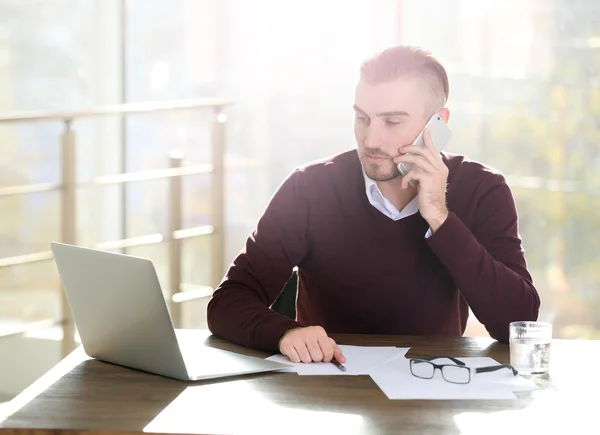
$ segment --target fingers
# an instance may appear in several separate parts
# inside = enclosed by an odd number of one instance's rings
[[[407,154],[393,159],[397,163],[403,162],[407,163],[411,163],[426,172],[433,172],[436,168],[424,157],[420,155],[412,154]]]
[[[287,356],[290,361],[297,363],[301,361],[300,357],[297,352],[294,346],[293,340],[294,332],[302,328],[292,328],[284,333],[279,342],[279,350],[281,354]]]
[[[408,146],[400,149],[401,155],[398,156],[392,159],[397,163],[403,162],[405,158],[409,157],[412,155],[420,156],[432,165],[436,165],[437,161],[429,150],[418,147],[412,146]]]
[[[326,332],[321,326],[313,326],[315,327],[296,328],[286,332],[282,338],[279,347],[282,354],[287,356],[291,362],[299,363],[300,362],[306,363],[313,362],[330,362],[336,355],[343,360],[336,358],[340,362],[345,361],[340,349],[332,339],[328,337]]]
[[[304,343],[295,343],[291,341],[282,341],[280,347],[280,351],[283,355],[287,356],[290,361],[295,363],[304,362],[311,362],[312,360],[310,356],[310,353]]]
[[[342,352],[341,348],[336,344],[334,340],[330,338],[334,350],[333,352],[333,356],[338,362],[342,364],[346,362],[346,359]]]
[[[328,337],[319,337],[318,341],[322,354],[322,361],[329,362],[333,359],[335,342],[331,343],[333,340]]]
[[[418,185],[422,177],[425,173],[417,170],[411,169],[402,178],[401,188],[406,190],[409,186],[409,184],[412,186]]]
[[[312,359],[309,351],[305,343],[298,343],[295,347],[295,349],[300,357],[300,361],[304,363],[307,363],[312,362]]]
[[[290,361],[296,363],[302,362],[301,361],[301,359],[296,350],[293,346],[289,346],[288,348],[281,348],[280,351],[283,355],[287,356]]]
[[[310,359],[308,362],[314,361],[315,362],[321,362],[323,359],[323,353],[321,350],[319,343],[319,337],[311,338],[306,342],[306,346],[310,354]],[[307,361],[302,361],[305,362]]]
[[[412,145],[402,146],[404,147],[399,148],[400,156],[396,157],[394,160],[398,159],[397,163],[401,162],[406,153],[414,154],[422,156],[430,163],[436,167],[439,162],[443,163],[440,153],[438,152],[433,143],[429,130],[425,129],[423,135],[424,147],[420,147]]]

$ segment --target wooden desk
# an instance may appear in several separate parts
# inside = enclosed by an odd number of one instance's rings
[[[251,433],[264,434],[323,433],[341,435],[360,433],[481,434],[504,433],[564,433],[568,431],[579,433],[600,433],[596,424],[597,398],[600,376],[596,370],[600,355],[600,341],[555,340],[552,346],[551,375],[539,381],[544,389],[531,393],[522,393],[517,401],[389,401],[368,376],[331,376],[301,377],[293,373],[272,373],[193,383],[185,383],[89,359],[79,348],[13,400],[11,414],[0,425],[0,435],[62,435],[84,431],[88,434],[181,433]],[[343,344],[411,346],[408,357],[441,354],[457,356],[489,356],[501,362],[509,362],[508,346],[488,339],[461,338],[449,339],[397,336],[336,335],[334,339]],[[207,334],[205,340],[209,345],[257,356],[268,355],[224,342]]]

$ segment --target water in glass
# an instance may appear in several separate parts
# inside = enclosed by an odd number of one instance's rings
[[[520,322],[512,322],[509,327],[510,331],[510,363],[520,374],[531,375],[543,374],[548,373],[550,364],[550,350],[552,338],[552,325],[544,322],[526,321]]]
[[[550,349],[551,345],[549,341],[534,341],[530,339],[514,339],[510,345],[510,357],[511,365],[522,374],[527,374],[531,375],[544,374],[549,371],[550,359]]]

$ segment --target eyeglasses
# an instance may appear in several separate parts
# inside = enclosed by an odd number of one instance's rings
[[[433,357],[414,358],[410,359],[410,371],[413,376],[424,379],[433,379],[436,369],[439,369],[444,380],[451,383],[460,384],[468,384],[474,374],[492,372],[506,368],[512,371],[513,375],[517,375],[518,371],[510,365],[497,365],[485,367],[472,368],[467,366],[463,361],[449,356],[431,356]],[[436,364],[430,361],[437,359],[443,359],[445,358],[450,360],[455,364]]]

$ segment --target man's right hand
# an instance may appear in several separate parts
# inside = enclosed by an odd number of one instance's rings
[[[294,328],[286,332],[282,337],[279,343],[279,349],[282,354],[287,356],[291,362],[302,362],[306,363],[313,362],[330,362],[335,358],[338,362],[343,364],[346,360],[341,350],[334,340],[328,336],[325,330],[320,326],[309,326],[311,327]]]

